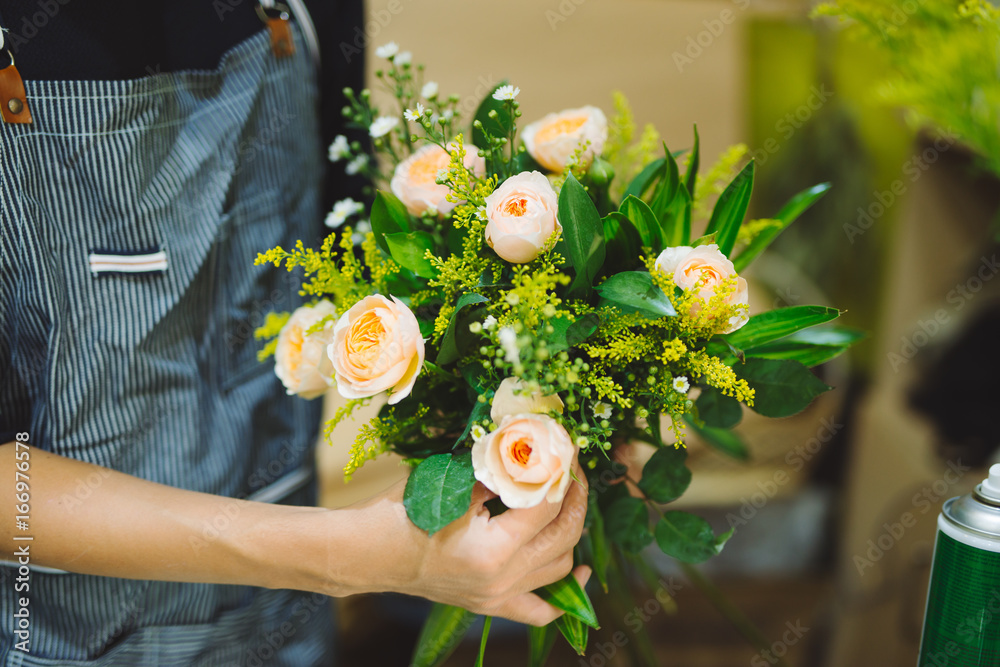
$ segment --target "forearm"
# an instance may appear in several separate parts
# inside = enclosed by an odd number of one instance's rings
[[[30,527],[31,543],[31,563],[82,573],[139,579],[236,584],[333,592],[337,583],[325,581],[325,567],[330,546],[322,534],[328,511],[318,508],[284,506],[233,499],[174,488],[32,448],[30,452]],[[0,446],[0,534],[10,546],[15,530],[15,446],[11,443]],[[73,494],[80,487],[92,491],[84,499]]]

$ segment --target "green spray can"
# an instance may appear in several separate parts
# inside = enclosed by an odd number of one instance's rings
[[[1000,463],[990,467],[989,476],[972,493],[945,501],[939,521],[918,661],[918,667],[1000,667]]]

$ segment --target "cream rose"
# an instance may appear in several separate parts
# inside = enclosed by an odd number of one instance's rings
[[[351,399],[372,396],[385,391],[390,391],[389,404],[397,403],[410,393],[424,362],[425,350],[418,323],[413,313],[397,298],[374,295],[365,298],[341,316],[334,329],[332,342],[327,349],[332,362],[338,391],[343,397]]]
[[[494,422],[499,424],[505,416],[520,413],[547,413],[551,411],[562,413],[564,405],[560,397],[556,394],[543,396],[538,393],[524,393],[524,383],[518,378],[508,377],[502,381],[493,398],[491,410],[491,417]]]
[[[539,414],[518,414],[505,416],[499,427],[473,444],[472,459],[475,477],[490,490],[498,494],[507,508],[527,508],[535,506],[546,500],[556,503],[563,500],[571,480],[571,466],[577,450],[564,427],[552,417]]]
[[[687,246],[673,247],[664,249],[656,260],[656,267],[666,273],[673,273],[674,283],[684,291],[689,291],[695,287],[699,281],[703,281],[698,290],[698,295],[706,302],[714,296],[724,280],[736,277],[735,289],[726,301],[727,305],[739,305],[748,306],[748,289],[746,281],[737,275],[733,263],[723,255],[715,243],[692,248]],[[742,327],[749,320],[745,306],[739,314],[729,318],[727,328],[720,333],[730,333]],[[692,307],[692,314],[701,309],[701,303],[695,303]]]
[[[584,164],[588,164],[595,156],[601,154],[608,136],[608,129],[606,117],[600,109],[592,106],[586,106],[547,115],[540,120],[527,125],[522,131],[522,138],[528,153],[540,164],[553,172],[561,172],[572,155],[580,146],[589,141],[589,145],[581,156]]]
[[[519,173],[509,178],[485,199],[488,222],[484,231],[486,243],[503,259],[512,263],[526,263],[535,259],[553,234],[561,233],[562,227],[557,218],[558,198],[547,178],[538,171]]]
[[[333,337],[333,322],[329,321],[324,328],[311,334],[306,333],[311,327],[325,317],[337,314],[335,308],[329,300],[322,300],[313,306],[305,305],[295,310],[278,335],[275,357],[275,372],[289,395],[296,394],[307,399],[315,398],[325,393],[332,383],[333,367],[325,352]]]
[[[411,215],[419,216],[432,209],[443,215],[449,214],[457,204],[447,200],[448,186],[436,183],[437,176],[441,169],[448,169],[451,159],[449,153],[438,145],[430,144],[421,148],[397,165],[390,183],[393,194],[402,201]],[[470,144],[465,146],[466,154],[463,164],[480,177],[485,174],[485,159],[478,156],[478,148]]]

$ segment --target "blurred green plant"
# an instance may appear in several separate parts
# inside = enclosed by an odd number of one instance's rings
[[[920,126],[930,124],[938,130],[957,133],[965,143],[979,154],[984,167],[1000,176],[1000,9],[985,0],[895,0],[839,0],[818,6],[813,15],[835,16],[850,22],[849,30],[869,42],[886,56],[891,74],[879,88],[879,97],[885,101],[906,108],[909,122]]]

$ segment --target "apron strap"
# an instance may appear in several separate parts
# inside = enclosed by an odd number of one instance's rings
[[[276,57],[286,57],[292,55],[295,49],[291,31],[288,22],[290,15],[294,13],[299,22],[309,52],[317,71],[320,65],[320,54],[318,37],[312,19],[302,0],[288,0],[288,6],[272,0],[259,0],[257,11],[262,21],[268,26],[271,36],[272,51]]]
[[[275,41],[281,37],[287,28],[287,22],[289,14],[294,14],[299,21],[299,26],[306,41],[306,46],[317,70],[320,63],[319,38],[316,33],[316,28],[303,0],[287,0],[288,6],[279,3],[275,0],[260,0],[258,14],[271,31],[271,47],[275,52],[275,56],[282,57],[275,46]],[[275,18],[286,21],[285,27],[273,22]],[[287,39],[291,40],[291,34],[289,30]],[[275,37],[277,32],[279,37]]]
[[[0,22],[0,55],[5,50],[10,60],[10,64],[0,71],[0,117],[4,122],[14,124],[29,124],[33,122],[22,79],[15,66],[14,57],[9,48],[5,49],[4,29]]]

